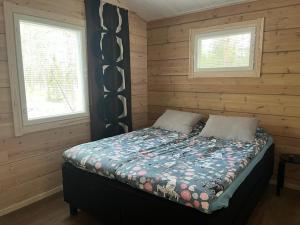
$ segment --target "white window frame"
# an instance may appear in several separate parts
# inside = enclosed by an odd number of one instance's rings
[[[7,49],[9,49],[8,53],[8,59],[10,79],[10,83],[14,124],[15,135],[20,136],[29,133],[56,128],[88,122],[89,120],[89,109],[87,77],[86,46],[86,34],[85,21],[80,19],[65,17],[65,16],[43,11],[20,6],[12,3],[4,2],[5,21],[6,29]],[[86,105],[85,112],[80,113],[44,118],[32,120],[28,120],[27,115],[24,76],[23,71],[21,45],[19,25],[19,19],[40,23],[47,25],[54,25],[71,29],[81,30],[82,36],[82,44],[81,48],[83,53],[82,60],[84,79],[83,83],[85,91],[84,96]]]
[[[206,28],[194,29],[190,29],[190,47],[189,60],[190,64],[189,69],[189,78],[206,77],[260,77],[262,60],[264,18],[259,18],[259,19],[235,23],[215,26]],[[235,67],[213,68],[198,68],[197,62],[198,56],[198,43],[199,39],[207,38],[212,37],[219,37],[231,34],[241,34],[250,31],[251,35],[250,58],[248,67]]]

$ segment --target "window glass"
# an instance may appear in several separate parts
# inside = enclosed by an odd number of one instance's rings
[[[208,70],[215,71],[219,71],[223,69],[226,71],[231,70],[239,69],[240,70],[253,70],[253,62],[255,43],[255,28],[250,27],[243,29],[237,29],[227,30],[223,31],[204,34],[198,34],[195,40],[196,44],[195,49],[195,71]]]
[[[82,30],[61,25],[44,23],[37,21],[23,19],[19,19],[19,24],[22,66],[21,66],[23,77],[23,84],[20,84],[23,91],[23,107],[22,111],[27,117],[28,121],[40,119],[78,114],[86,112],[87,105],[85,96],[86,92],[85,87],[85,78],[83,66]]]

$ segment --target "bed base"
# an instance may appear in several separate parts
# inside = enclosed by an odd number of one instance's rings
[[[84,171],[75,167],[69,163],[64,163],[62,167],[64,194],[64,200],[69,203],[71,215],[76,215],[78,209],[94,214],[105,224],[117,225],[121,224],[158,225],[217,225],[246,225],[249,217],[267,186],[272,175],[274,164],[274,144],[268,150],[264,156],[237,190],[230,201],[229,207],[217,211],[212,214],[205,214],[199,211],[151,194],[133,188],[117,181],[108,179],[104,177]]]

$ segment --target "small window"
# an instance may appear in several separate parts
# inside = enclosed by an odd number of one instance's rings
[[[262,33],[263,19],[251,21],[225,25],[202,29],[195,29],[191,30],[190,57],[191,64],[190,68],[192,77],[255,77],[260,76],[261,59],[262,49]]]
[[[10,55],[9,60],[11,65],[16,65],[17,69],[10,68],[12,90],[14,117],[20,117],[15,119],[16,135],[46,129],[58,127],[65,125],[79,122],[88,116],[87,81],[85,55],[85,27],[56,20],[32,15],[26,15],[15,12],[6,20],[13,19],[14,28],[9,31],[13,31],[14,43],[7,41],[10,45],[15,47],[15,55]],[[34,14],[34,10],[30,11]]]

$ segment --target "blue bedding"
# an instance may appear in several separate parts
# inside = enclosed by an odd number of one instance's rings
[[[148,150],[171,143],[176,143],[193,136],[199,133],[203,128],[205,124],[200,121],[194,128],[191,134],[187,135],[181,133],[155,128],[147,128],[132,132],[108,138],[93,142],[82,144],[74,147],[64,152],[63,156],[64,160],[69,162],[77,167],[90,172],[99,174],[99,175],[114,179],[115,178],[116,170],[122,166],[122,165],[131,161],[139,155],[141,155]]]
[[[272,138],[261,129],[257,129],[256,139],[252,142],[247,143],[231,140],[231,141],[214,138],[200,137],[197,132],[189,136],[184,135],[174,132],[153,128],[147,128],[142,130],[74,147],[64,153],[64,160],[70,162],[75,166],[91,172],[117,180],[133,187],[187,206],[192,207],[205,213],[211,213],[216,210],[227,206],[230,198],[236,189],[248,175],[272,142]]]
[[[227,208],[229,204],[229,201],[242,182],[244,181],[254,168],[262,159],[266,153],[273,143],[273,138],[269,137],[267,142],[264,146],[262,150],[257,154],[249,164],[232,183],[224,192],[218,199],[211,204],[211,210],[213,211],[224,208]]]

